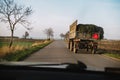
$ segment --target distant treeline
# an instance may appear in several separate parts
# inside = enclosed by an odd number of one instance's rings
[[[99,39],[103,39],[104,37],[104,31],[102,27],[97,26],[93,24],[78,24],[78,25],[77,29],[78,27],[77,31],[79,31],[81,33],[86,34],[90,34],[92,37],[92,34],[97,33],[99,34]]]

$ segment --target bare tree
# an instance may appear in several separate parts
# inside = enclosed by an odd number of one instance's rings
[[[9,47],[11,47],[13,43],[13,39],[14,31],[16,27],[16,26],[19,22],[22,26],[23,24],[25,28],[30,29],[26,27],[26,24],[29,24],[28,20],[27,22],[27,18],[32,12],[32,11],[31,7],[26,7],[26,8],[23,6],[21,6],[15,3],[14,0],[0,0],[0,19],[1,21],[9,24],[9,26],[11,33],[11,37]]]
[[[54,36],[53,33],[54,33],[52,28],[47,28],[49,29],[45,29],[44,32],[47,36],[47,39],[50,40],[52,36],[53,37]]]
[[[60,35],[61,39],[64,38],[65,38],[65,36],[62,32]]]
[[[29,32],[28,34],[27,30],[23,36],[24,40],[25,39],[29,36]]]

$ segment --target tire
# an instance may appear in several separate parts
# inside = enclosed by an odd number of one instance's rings
[[[68,42],[67,48],[70,49],[70,42]]]
[[[77,53],[78,49],[77,50],[78,44],[79,43],[74,42],[73,51],[75,53]]]
[[[95,54],[97,50],[98,49],[94,48],[92,50],[92,54]]]
[[[74,53],[77,53],[77,49],[75,47],[73,50]]]
[[[93,48],[91,52],[93,55],[95,53]]]
[[[73,45],[71,41],[70,44],[70,51],[73,51]]]
[[[89,46],[87,46],[87,51],[86,49],[87,53],[89,50]]]

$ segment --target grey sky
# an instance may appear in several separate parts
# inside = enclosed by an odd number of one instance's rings
[[[31,26],[29,27],[34,27],[32,31],[30,33],[30,37],[35,38],[46,38],[46,37],[43,31],[45,29],[50,27],[53,28],[54,32],[54,37],[56,38],[60,38],[59,35],[61,33],[66,33],[69,29],[69,25],[74,21],[77,19],[78,21],[78,23],[90,24],[94,24],[100,26],[104,28],[105,34],[104,33],[105,38],[110,39],[120,39],[120,4],[120,0],[14,0],[20,4],[27,6],[31,6],[34,12],[28,19],[31,23]],[[0,36],[6,36],[10,35],[10,32],[8,28],[7,29],[7,24],[3,23],[0,22]],[[15,36],[17,36],[22,37],[22,36],[26,30],[25,28],[20,25],[17,25],[17,27],[15,31]]]

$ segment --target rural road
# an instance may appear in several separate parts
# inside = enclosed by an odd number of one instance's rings
[[[120,68],[120,61],[117,61],[103,56],[99,54],[95,54],[93,55],[89,53],[85,53],[87,52],[83,50],[81,50],[76,54],[72,52],[69,51],[69,49],[67,49],[66,44],[64,41],[60,40],[57,40],[53,42],[49,45],[35,53],[30,56],[23,61],[28,62],[52,62],[52,63],[54,62],[59,64],[62,63],[77,63],[78,61],[84,63],[87,67],[88,69],[92,69],[96,70],[94,69],[104,70],[105,67]]]

